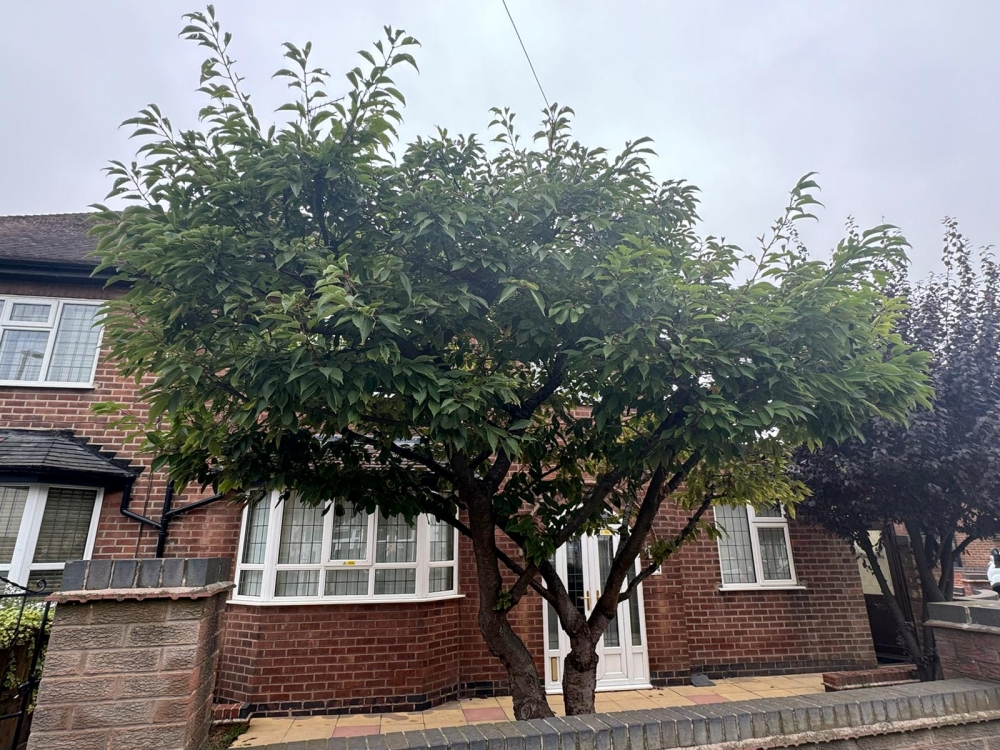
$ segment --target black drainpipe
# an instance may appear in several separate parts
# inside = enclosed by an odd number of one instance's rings
[[[174,493],[174,486],[172,482],[168,483],[164,497],[160,520],[157,521],[129,510],[134,480],[126,484],[122,496],[120,511],[122,515],[158,530],[155,558],[163,558],[167,540],[170,521],[176,516],[192,510],[206,506],[223,498],[225,494],[217,494],[174,509],[172,505]]]

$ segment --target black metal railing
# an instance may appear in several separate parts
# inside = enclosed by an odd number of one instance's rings
[[[27,588],[0,576],[0,649],[0,750],[20,750],[26,746],[37,689],[40,681],[45,649],[48,641],[53,605],[44,599],[51,593],[44,580],[39,580]]]

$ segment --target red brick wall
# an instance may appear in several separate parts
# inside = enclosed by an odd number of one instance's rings
[[[229,604],[226,609],[218,692],[221,699],[260,704],[263,712],[368,710],[377,705],[420,706],[458,694],[502,692],[507,677],[499,661],[489,654],[478,630],[475,573],[468,542],[460,543],[460,589],[466,597],[444,602],[366,605],[353,604],[259,607]],[[645,585],[646,624],[651,674],[656,683],[680,681],[693,670],[720,675],[872,666],[874,659],[856,564],[846,546],[805,525],[793,524],[791,535],[795,565],[805,591],[722,592],[718,556],[714,542],[701,541],[683,549],[661,574],[649,578]],[[148,466],[148,457],[138,454],[134,442],[89,408],[105,399],[125,402],[141,416],[145,407],[135,401],[136,386],[120,378],[104,352],[92,389],[0,388],[0,426],[70,430],[135,465]],[[171,525],[166,555],[235,557],[241,508],[224,500],[214,505],[177,517]],[[120,494],[105,498],[94,557],[149,557],[154,553],[156,533],[119,513]],[[511,615],[511,625],[536,656],[540,675],[543,667],[542,601],[529,595]],[[165,475],[145,470],[133,490],[132,510],[158,519],[166,484]],[[99,298],[107,293],[98,287],[8,286],[0,282],[0,293]],[[684,519],[665,512],[656,533],[669,535]],[[193,489],[175,495],[175,508],[203,495]]]
[[[254,704],[257,714],[276,714],[408,709],[439,703],[457,696],[506,693],[506,674],[500,662],[489,653],[478,629],[475,575],[469,542],[462,538],[459,549],[461,599],[403,604],[350,604],[279,607],[228,605],[218,692],[220,699]],[[716,543],[702,540],[684,548],[662,573],[646,580],[644,591],[650,670],[655,684],[680,683],[692,672],[704,672],[714,677],[874,667],[875,661],[856,561],[847,546],[811,526],[792,522],[791,536],[796,572],[805,590],[723,592]],[[511,625],[535,656],[540,676],[543,672],[543,627],[541,598],[529,594],[511,615]],[[673,525],[666,516],[657,532],[666,533]]]
[[[278,607],[227,605],[217,695],[221,700],[253,703],[257,715],[363,711],[390,706],[398,710],[418,710],[457,696],[460,674],[462,635],[460,610],[463,599],[399,604],[345,604]]]
[[[720,591],[721,574],[715,542],[701,541],[683,549],[659,578],[682,580],[688,660],[692,671],[720,677],[764,673],[874,667],[875,659],[857,563],[848,545],[807,524],[791,521],[790,533],[793,561],[801,590],[749,591]],[[678,640],[671,629],[661,641],[672,646],[668,652],[650,653],[651,671],[669,679],[670,665],[678,661]],[[656,582],[648,586],[647,601],[655,596]],[[652,631],[658,624],[651,625],[647,614],[647,629]]]
[[[149,457],[138,452],[136,444],[124,431],[111,425],[112,417],[95,414],[91,406],[102,401],[122,402],[138,416],[144,416],[147,408],[136,400],[136,383],[120,377],[104,346],[96,371],[94,387],[78,389],[0,386],[0,426],[12,428],[48,429],[70,429],[78,436],[143,470],[133,489],[132,510],[158,520],[166,485],[166,474],[148,472]],[[239,508],[224,501],[176,518],[170,524],[166,556],[234,556],[239,532]],[[120,515],[120,493],[109,493],[104,499],[94,551],[95,558],[126,557],[152,557],[155,551],[157,530]],[[111,292],[98,285],[66,285],[0,281],[0,294],[11,294],[98,299],[108,298]],[[177,507],[206,495],[193,488],[176,493],[173,505]]]

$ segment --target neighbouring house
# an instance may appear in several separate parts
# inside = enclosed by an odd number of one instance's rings
[[[99,301],[117,293],[95,270],[86,214],[0,217],[0,573],[19,583],[58,586],[63,564],[70,559],[217,556],[233,559],[236,587],[226,608],[215,699],[245,705],[256,715],[423,708],[459,696],[504,692],[505,670],[486,650],[476,623],[477,600],[471,548],[450,529],[426,517],[411,526],[399,518],[331,513],[268,497],[252,508],[188,488],[172,488],[109,417],[92,412],[94,403],[113,400],[141,413],[134,383],[122,378],[108,357],[99,322]],[[631,601],[623,603],[601,646],[599,690],[678,683],[694,673],[728,676],[872,667],[875,661],[857,562],[846,544],[805,523],[747,509],[717,511],[729,533],[719,542],[703,540],[684,548],[665,570],[649,578]],[[568,641],[537,596],[515,609],[514,626],[536,655],[547,689],[558,692]],[[568,543],[556,558],[570,590],[584,608],[596,595],[615,540],[611,530]],[[666,532],[683,520],[666,514],[657,531]]]

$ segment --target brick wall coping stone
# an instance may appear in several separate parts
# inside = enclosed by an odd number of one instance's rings
[[[965,600],[941,603],[932,601],[927,604],[928,620],[925,624],[929,627],[1000,634],[1000,601],[975,601]]]
[[[699,747],[726,750],[790,747],[801,744],[914,731],[928,728],[1000,720],[1000,684],[970,679],[958,679],[779,698],[510,722],[493,723],[375,735],[271,744],[257,750],[662,750],[679,747]]]
[[[100,601],[141,601],[149,599],[198,599],[210,597],[231,590],[235,585],[230,582],[221,582],[199,587],[166,587],[147,589],[108,589],[92,591],[83,590],[71,591],[58,591],[46,597],[47,601],[58,603],[74,602],[81,603]]]
[[[141,590],[145,596],[151,596],[151,590],[161,590],[208,587],[214,584],[231,583],[231,561],[227,558],[153,558],[149,559],[84,560],[68,562],[64,568],[60,592],[55,596],[63,596],[67,593]],[[104,598],[118,598],[116,595]]]

